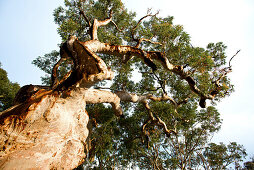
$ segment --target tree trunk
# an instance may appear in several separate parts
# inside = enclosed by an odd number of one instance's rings
[[[88,133],[87,125],[88,123],[89,117],[85,109],[86,103],[83,95],[80,95],[80,90],[73,90],[68,94],[49,94],[42,97],[35,102],[27,104],[23,103],[1,113],[0,141],[0,169],[73,169],[83,162],[85,156],[85,144]]]

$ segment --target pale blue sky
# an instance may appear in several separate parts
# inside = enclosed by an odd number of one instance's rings
[[[160,15],[164,16],[169,15],[174,16],[176,24],[180,24],[184,26],[185,30],[191,35],[193,44],[197,46],[205,47],[210,42],[214,42],[223,41],[228,47],[227,54],[229,58],[234,55],[237,50],[241,49],[241,53],[232,61],[233,71],[230,76],[235,86],[236,91],[230,97],[223,100],[219,105],[219,110],[223,119],[224,119],[221,131],[213,139],[217,142],[222,141],[226,143],[234,141],[244,145],[249,155],[254,157],[254,110],[252,98],[254,95],[252,88],[254,81],[254,71],[252,65],[254,61],[254,0],[168,0],[123,0],[127,7],[137,12],[139,17],[145,15],[147,8],[153,7],[155,11],[160,9]],[[29,84],[41,84],[40,78],[44,73],[31,64],[32,60],[39,56],[54,50],[58,49],[57,45],[60,41],[52,15],[54,9],[64,2],[61,0],[0,0],[0,33],[1,37],[0,46],[0,61],[7,72],[10,80],[18,83],[22,85]]]

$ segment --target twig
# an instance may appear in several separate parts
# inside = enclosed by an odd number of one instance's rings
[[[119,29],[119,28],[116,23],[112,20],[111,21],[115,27],[119,32],[123,32],[123,30]]]
[[[143,41],[146,41],[151,43],[152,44],[156,44],[162,46],[162,44],[158,42],[151,41],[151,40],[153,37],[149,38],[151,39],[140,38],[141,39],[136,39],[137,43],[138,44],[134,47],[138,48]]]
[[[232,59],[242,50],[238,50],[231,58],[229,61],[229,68],[231,68],[231,63]]]
[[[150,12],[149,8],[147,14],[148,12],[148,14],[141,18],[136,25],[136,26],[133,27],[131,31],[133,40],[139,42],[139,39],[136,39],[134,36],[134,32],[143,20],[148,17],[152,17],[158,15],[159,13],[159,11],[155,14],[154,15],[150,13]]]
[[[161,88],[162,88],[164,94],[166,95],[167,93],[165,89],[165,81],[160,80],[160,79],[153,70],[153,73],[159,83]]]

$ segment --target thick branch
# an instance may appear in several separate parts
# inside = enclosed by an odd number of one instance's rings
[[[61,47],[61,57],[65,58],[70,57],[73,61],[74,65],[70,73],[65,76],[66,80],[67,81],[61,81],[62,83],[56,88],[60,89],[64,87],[69,87],[73,85],[84,87],[90,87],[96,83],[96,82],[109,79],[111,80],[113,77],[113,72],[106,65],[104,61],[91,50],[86,46],[84,45],[73,36],[71,36],[68,41],[64,43]],[[52,77],[55,77],[54,72],[59,64],[57,64],[54,68]]]
[[[114,109],[115,113],[117,116],[121,116],[123,112],[120,106],[120,97],[115,94],[111,92],[102,90],[92,89],[86,89],[82,92],[84,96],[84,98],[87,104],[92,104],[105,103],[109,103],[111,104],[113,109]]]
[[[196,85],[196,83],[192,77],[186,72],[182,66],[174,65],[170,63],[164,53],[156,51],[147,51],[131,46],[113,45],[105,43],[102,43],[97,40],[93,40],[85,42],[81,42],[74,38],[68,42],[70,44],[69,50],[74,61],[78,62],[76,65],[80,68],[76,70],[82,74],[87,73],[87,66],[91,67],[92,73],[97,66],[98,71],[90,75],[91,82],[100,81],[105,79],[105,75],[112,75],[110,70],[108,70],[104,62],[101,58],[96,55],[96,53],[102,53],[121,57],[124,62],[126,62],[133,56],[141,58],[145,63],[147,65],[153,69],[151,70],[156,70],[157,66],[153,60],[160,62],[164,69],[170,72],[172,72],[178,75],[183,79],[186,80],[191,90],[195,93],[200,96],[200,106],[204,108],[206,99],[213,99],[217,93],[213,92],[219,89],[216,89],[209,94],[202,93],[200,89]],[[112,19],[108,19],[103,21],[95,21],[98,23],[97,26],[101,26],[109,23]],[[91,57],[95,62],[92,67],[86,63],[89,61]],[[86,79],[90,82],[89,78]]]
[[[175,105],[177,105],[177,104],[173,99],[166,95],[164,95],[161,97],[156,97],[150,94],[144,95],[140,95],[140,96],[136,94],[129,93],[124,91],[117,91],[115,94],[120,97],[121,101],[137,103],[139,102],[143,103],[147,100],[158,101],[169,101]]]
[[[133,56],[136,56],[142,59],[145,63],[146,64],[154,70],[158,69],[157,68],[157,67],[153,60],[157,60],[161,63],[165,70],[172,72],[178,75],[183,79],[186,80],[189,85],[191,90],[195,93],[200,96],[200,105],[203,109],[205,106],[205,100],[208,99],[212,99],[216,96],[215,95],[202,93],[200,89],[196,86],[196,82],[194,80],[191,76],[189,76],[188,72],[185,72],[183,67],[181,66],[171,64],[168,60],[164,53],[156,51],[147,51],[134,47],[130,46],[112,45],[106,43],[102,43],[98,41],[89,41],[82,44],[86,46],[94,52],[109,54],[118,56],[125,60],[125,62]],[[127,56],[128,58],[125,57]]]
[[[160,62],[166,70],[173,71],[173,70],[175,66],[171,64],[163,53],[155,51],[146,51],[135,47],[129,46],[113,45],[105,43],[102,43],[98,41],[90,41],[82,43],[85,47],[86,46],[92,51],[96,53],[101,53],[113,55],[118,56],[125,60],[126,63],[133,55],[140,58],[150,67],[154,70],[158,69],[157,68],[157,67],[153,61],[153,59],[154,59]]]
[[[98,40],[98,38],[97,31],[100,26],[104,26],[108,24],[112,21],[112,18],[109,18],[102,21],[98,21],[100,20],[95,19],[92,27],[93,28],[92,31],[92,40]]]

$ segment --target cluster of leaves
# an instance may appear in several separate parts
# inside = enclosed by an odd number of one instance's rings
[[[117,56],[99,55],[116,74],[112,83],[105,84],[113,91],[122,90],[140,95],[149,94],[160,96],[165,93],[171,96],[179,105],[176,112],[175,107],[171,102],[150,102],[151,111],[163,120],[169,129],[174,129],[178,133],[169,137],[164,134],[161,127],[151,124],[145,128],[149,135],[145,136],[141,129],[149,117],[147,111],[142,104],[121,103],[126,118],[116,118],[110,106],[101,104],[91,105],[87,108],[93,126],[89,137],[93,144],[89,153],[90,162],[87,166],[108,169],[116,166],[120,169],[130,166],[137,166],[141,169],[182,169],[204,167],[208,165],[212,167],[219,166],[219,162],[212,161],[212,154],[216,154],[216,144],[207,145],[212,137],[220,128],[222,122],[219,114],[215,107],[215,103],[205,109],[200,110],[198,104],[199,96],[191,91],[188,83],[175,74],[165,71],[159,63],[156,72],[148,67],[139,58],[134,58],[124,64]],[[89,22],[93,23],[93,19],[104,20],[112,11],[114,21],[121,30],[120,32],[112,23],[98,29],[98,37],[100,41],[113,44],[136,45],[135,39],[144,38],[161,44],[145,41],[140,44],[140,49],[163,52],[170,62],[175,65],[181,65],[188,74],[193,77],[198,87],[204,94],[208,94],[216,88],[216,80],[221,85],[219,94],[215,97],[215,101],[229,95],[234,89],[227,76],[220,78],[225,72],[226,57],[225,52],[226,46],[221,42],[208,44],[207,48],[193,47],[190,42],[190,36],[183,30],[183,26],[173,24],[173,16],[162,18],[157,15],[150,15],[140,22],[135,19],[135,13],[129,12],[120,0],[89,0],[85,1],[65,0],[65,7],[58,7],[54,12],[55,22],[58,26],[58,32],[65,42],[70,35],[75,35],[82,41],[90,40]],[[44,84],[50,84],[50,77],[52,68],[59,58],[59,54],[56,50],[34,60],[33,63],[47,73],[42,79]],[[226,149],[230,154],[222,159],[231,163],[233,159],[241,160],[230,151],[230,146],[234,147],[240,157],[244,156],[243,148],[232,142]],[[59,77],[63,76],[71,67],[71,61],[66,61],[59,69]],[[87,20],[81,15],[80,10],[84,12]],[[96,88],[106,83],[99,83]]]
[[[226,169],[226,167],[232,163],[234,163],[235,167],[235,169],[239,169],[240,168],[240,164],[239,163],[243,161],[243,158],[245,158],[247,154],[245,150],[242,145],[238,145],[236,142],[232,142],[226,146],[225,144],[221,143],[220,144],[210,143],[206,148],[204,152],[204,156],[207,160],[209,164],[212,169]]]
[[[20,88],[19,84],[11,82],[8,78],[7,73],[4,69],[1,68],[1,62],[0,65],[0,111],[7,109],[13,105],[13,101],[15,97],[16,94]]]

